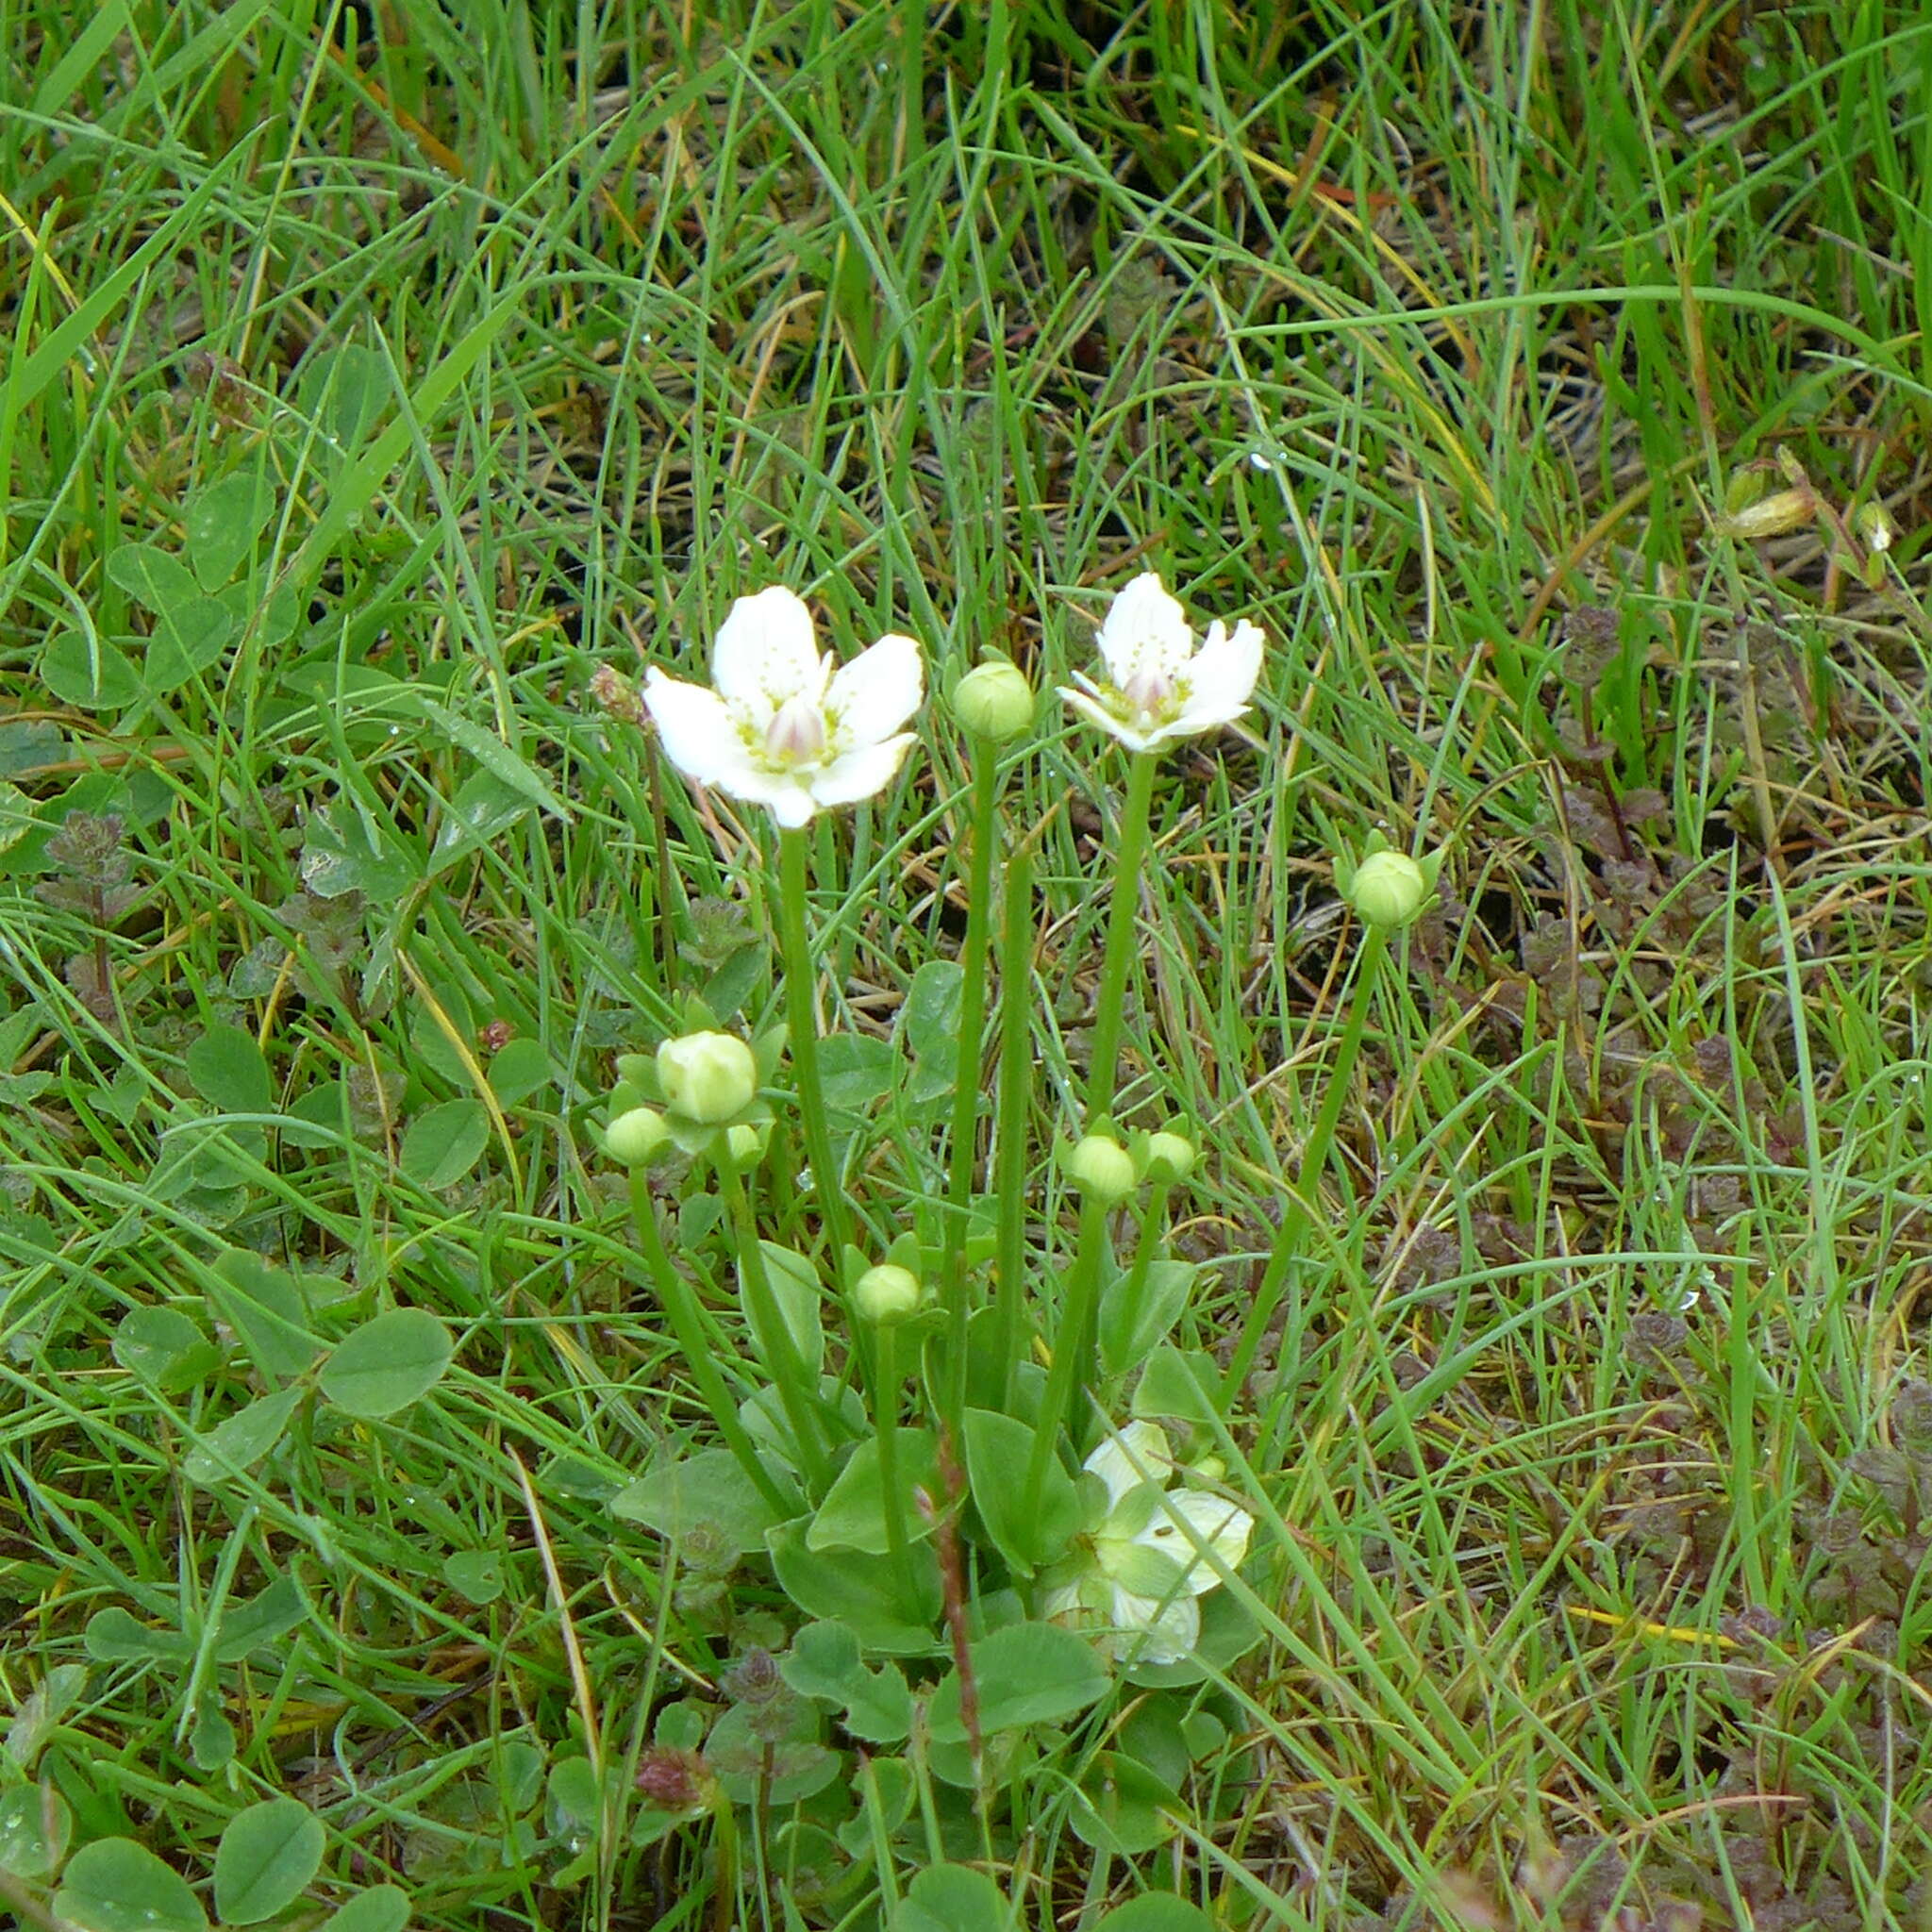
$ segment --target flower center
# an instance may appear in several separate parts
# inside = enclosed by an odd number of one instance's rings
[[[816,762],[824,754],[827,736],[824,717],[816,700],[801,692],[788,699],[773,717],[765,731],[765,755],[774,765],[789,767]]]
[[[1174,707],[1178,694],[1175,680],[1163,671],[1151,667],[1136,671],[1120,689],[1120,694],[1134,719],[1157,723]]]

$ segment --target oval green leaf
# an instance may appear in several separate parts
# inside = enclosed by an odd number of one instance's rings
[[[1030,1724],[1058,1722],[1074,1716],[1096,1701],[1109,1686],[1108,1673],[1093,1647],[1073,1632],[1047,1623],[1024,1623],[998,1629],[971,1648],[981,1700],[980,1724],[985,1734]],[[942,1742],[961,1742],[966,1735],[959,1715],[959,1681],[956,1671],[948,1674],[934,1694],[929,1718],[932,1738]]]
[[[0,1795],[0,1871],[24,1879],[41,1881],[50,1877],[60,1862],[73,1829],[72,1811],[58,1793],[49,1784],[19,1786]]]
[[[361,1891],[343,1904],[325,1924],[322,1932],[403,1932],[408,1918],[408,1898],[399,1888],[384,1885]]]
[[[397,1308],[381,1313],[353,1330],[338,1346],[320,1374],[321,1392],[337,1407],[353,1416],[371,1421],[393,1414],[420,1398],[440,1381],[449,1366],[453,1348],[444,1323],[425,1309]]]
[[[320,1818],[297,1799],[285,1797],[259,1802],[235,1814],[223,1832],[215,1858],[214,1890],[217,1911],[225,1925],[256,1924],[276,1914],[301,1895],[320,1870],[325,1836]]]
[[[274,1094],[272,1071],[253,1033],[237,1025],[220,1024],[209,1027],[187,1049],[186,1069],[197,1093],[222,1113],[262,1114],[272,1109]]]
[[[920,1872],[912,1878],[891,1919],[892,1932],[1012,1932],[1015,1918],[994,1881],[982,1872],[959,1864],[938,1864]]]
[[[399,1164],[403,1174],[427,1191],[438,1191],[453,1186],[474,1167],[488,1144],[491,1132],[490,1117],[480,1102],[473,1098],[459,1098],[430,1108],[411,1121],[400,1148]]]
[[[54,1899],[55,1913],[86,1932],[208,1932],[208,1916],[185,1879],[146,1848],[125,1838],[108,1838],[84,1845],[67,1865],[63,1883]]]
[[[221,1480],[231,1480],[248,1471],[278,1443],[304,1391],[291,1387],[256,1400],[223,1422],[214,1431],[197,1441],[183,1458],[183,1472],[192,1482],[206,1486]]]
[[[1216,1921],[1199,1907],[1172,1893],[1145,1893],[1102,1917],[1094,1932],[1215,1932]]]

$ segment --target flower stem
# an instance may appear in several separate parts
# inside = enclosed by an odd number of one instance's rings
[[[728,1159],[719,1158],[717,1166],[736,1236],[739,1267],[748,1313],[791,1428],[809,1494],[820,1499],[829,1486],[830,1473],[820,1431],[824,1418],[818,1397],[817,1374],[801,1357],[767,1272],[763,1250],[741,1178]]]
[[[833,1153],[817,1051],[818,1041],[813,967],[807,926],[808,868],[808,832],[802,827],[781,829],[779,836],[781,869],[778,912],[786,994],[789,1047],[796,1078],[798,1108],[823,1226],[830,1246],[829,1273],[842,1283],[845,1253],[850,1238],[840,1173]]]
[[[1304,1146],[1297,1179],[1286,1202],[1265,1272],[1247,1314],[1223,1381],[1222,1403],[1224,1413],[1241,1391],[1279,1302],[1316,1203],[1341,1110],[1349,1095],[1370,1008],[1387,948],[1387,933],[1381,926],[1366,925],[1357,958],[1354,997],[1316,1124]]]
[[[1141,1324],[1153,1262],[1165,1253],[1166,1207],[1171,1189],[1167,1184],[1157,1182],[1150,1186],[1128,1276],[1119,1297],[1120,1329],[1129,1339]]]
[[[756,1453],[720,1373],[692,1289],[679,1274],[664,1247],[643,1169],[631,1170],[630,1195],[633,1217],[657,1293],[691,1374],[728,1449],[761,1495],[782,1520],[793,1515],[797,1507]]]
[[[888,1550],[905,1602],[915,1601],[916,1593],[902,1505],[897,1441],[900,1385],[897,1323],[885,1322],[874,1326],[873,1412],[878,1449]]]
[[[1112,897],[1091,1044],[1086,1100],[1086,1131],[1096,1132],[1112,1104],[1117,1083],[1119,1046],[1138,921],[1139,875],[1148,841],[1149,820],[1156,762],[1150,755],[1137,753],[1130,758],[1128,787],[1120,816],[1119,840],[1111,884]],[[1107,1208],[1091,1194],[1083,1202],[1074,1261],[1058,1314],[1050,1370],[1027,1471],[1025,1494],[1028,1516],[1037,1514],[1046,1467],[1072,1407],[1076,1384],[1091,1388],[1092,1382],[1095,1321],[1104,1254],[1108,1245]]]
[[[1042,1398],[1025,1478],[1025,1522],[1038,1521],[1046,1467],[1058,1444],[1077,1386],[1092,1385],[1092,1341],[1103,1260],[1108,1246],[1108,1208],[1091,1194],[1083,1201],[1074,1259],[1058,1312],[1046,1389]]]
[[[1141,752],[1130,756],[1128,788],[1121,811],[1118,846],[1110,885],[1112,898],[1091,1045],[1086,1099],[1086,1130],[1091,1133],[1110,1108],[1117,1086],[1119,1043],[1124,1017],[1126,987],[1135,948],[1139,908],[1139,875],[1148,841],[1149,817],[1157,759]]]
[[[1033,1058],[1029,988],[1032,946],[1030,874],[1033,847],[1023,840],[1010,854],[1005,871],[1002,903],[1003,924],[1000,973],[1000,1058],[995,1112],[994,1196],[998,1206],[997,1290],[994,1358],[1001,1364],[1001,1409],[1012,1414],[1018,1367],[1024,1343],[1025,1290],[1025,1179]]]
[[[949,1423],[957,1427],[965,1398],[968,1307],[965,1270],[965,1245],[977,1151],[977,1119],[983,1060],[991,914],[993,856],[997,843],[997,752],[984,743],[974,745],[968,921],[960,959],[962,972],[949,1151],[948,1213],[945,1220],[941,1290],[947,1331],[947,1369],[942,1408]]]

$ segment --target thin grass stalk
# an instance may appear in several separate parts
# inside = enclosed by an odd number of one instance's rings
[[[1305,1144],[1295,1184],[1287,1200],[1266,1268],[1223,1379],[1222,1405],[1224,1412],[1242,1389],[1282,1295],[1289,1272],[1299,1255],[1302,1240],[1316,1204],[1341,1109],[1346,1103],[1387,946],[1387,931],[1379,925],[1364,924],[1354,995],[1335,1062],[1329,1071],[1323,1104],[1314,1127]]]

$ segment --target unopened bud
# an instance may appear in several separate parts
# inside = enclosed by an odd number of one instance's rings
[[[1344,892],[1349,904],[1364,924],[1390,931],[1407,925],[1419,914],[1430,896],[1433,883],[1424,866],[1407,855],[1390,849],[1368,854],[1357,868]]]
[[[668,1108],[700,1125],[721,1124],[741,1111],[755,1096],[758,1084],[757,1065],[750,1047],[733,1036],[708,1030],[664,1041],[657,1052],[657,1072]]]
[[[1111,1207],[1125,1199],[1136,1187],[1135,1164],[1124,1147],[1110,1135],[1088,1134],[1065,1156],[1064,1171],[1077,1191]]]
[[[767,1137],[763,1128],[748,1124],[740,1124],[726,1129],[725,1143],[727,1157],[733,1168],[741,1173],[748,1172],[763,1156]]]
[[[953,710],[962,727],[972,735],[993,741],[1003,741],[1019,736],[1031,725],[1035,712],[1035,693],[1024,674],[1013,663],[998,658],[986,660],[962,675],[954,689]]]
[[[1192,1141],[1183,1135],[1170,1131],[1158,1131],[1150,1136],[1145,1146],[1144,1170],[1146,1178],[1162,1185],[1172,1185],[1184,1180],[1191,1170],[1197,1156],[1197,1151]]]
[[[919,1309],[923,1291],[918,1277],[908,1269],[888,1262],[869,1268],[853,1286],[853,1307],[860,1318],[872,1324],[888,1324],[904,1321]]]
[[[636,1107],[614,1118],[604,1130],[604,1149],[608,1158],[625,1167],[641,1167],[648,1164],[671,1139],[671,1129],[661,1114],[650,1108]]]

